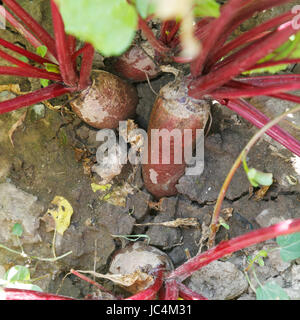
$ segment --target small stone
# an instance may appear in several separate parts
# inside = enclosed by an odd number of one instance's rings
[[[97,211],[98,212],[98,216],[97,220],[98,224],[105,225],[111,234],[118,235],[127,235],[131,234],[135,221],[135,219],[128,214],[128,210],[122,207],[112,205],[112,204],[106,202],[101,205]]]
[[[35,243],[41,241],[40,235],[38,234],[38,230],[40,223],[39,217],[43,212],[43,206],[38,201],[37,197],[23,191],[19,189],[14,185],[10,183],[2,183],[0,186],[0,243],[9,243],[15,246],[18,246],[18,241],[11,231],[14,224],[19,223],[23,226],[23,233],[19,240],[24,244],[27,243]]]
[[[84,140],[88,139],[90,132],[90,130],[85,126],[81,126],[80,128],[76,130],[76,133],[79,138],[83,140]]]
[[[33,106],[31,110],[31,118],[34,122],[35,121],[39,120],[45,117],[45,106],[42,104],[37,104]]]
[[[149,209],[148,204],[152,196],[148,193],[143,191],[139,191],[131,197],[129,197],[128,202],[128,207],[133,211],[132,215],[138,220],[140,220],[144,218],[149,211]]]
[[[209,299],[218,300],[228,300],[233,299],[241,295],[248,287],[248,283],[243,273],[235,267],[235,265],[229,262],[214,261],[201,269],[193,273],[188,282],[188,287],[196,292],[203,295]]]
[[[264,209],[255,219],[256,221],[262,228],[267,227],[285,220],[283,217],[278,216],[278,212],[275,212],[275,210],[269,209]]]

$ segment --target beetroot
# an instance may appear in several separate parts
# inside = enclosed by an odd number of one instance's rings
[[[175,186],[178,180],[185,172],[184,150],[189,147],[193,148],[196,138],[196,129],[204,129],[209,113],[209,102],[202,100],[198,100],[191,98],[187,95],[187,87],[189,80],[180,78],[162,87],[156,100],[153,107],[148,128],[148,162],[142,166],[144,182],[147,189],[150,192],[157,198],[174,195],[177,193]],[[170,142],[170,160],[169,164],[162,164],[163,144],[159,142],[159,163],[156,164],[151,161],[151,155],[156,152],[152,147],[152,135],[153,129],[161,130],[166,129],[169,133],[174,129],[179,129],[181,134],[182,144],[183,147],[179,150],[181,159],[181,163],[178,164],[175,160],[175,153],[178,157],[178,154],[175,150],[176,146],[175,140],[171,135]],[[184,144],[184,129],[192,129],[192,140]]]
[[[90,125],[98,129],[107,128],[118,128],[119,122],[128,118],[134,116],[138,100],[137,92],[134,87],[112,74],[104,71],[93,71],[90,78],[93,80],[92,85],[81,91],[79,97],[72,101],[70,104],[74,112],[84,121]]]
[[[122,76],[128,79],[136,81],[143,81],[147,80],[147,75],[149,79],[155,78],[159,73],[159,69],[152,58],[140,47],[136,46],[131,46],[124,54],[117,59],[114,65],[115,70]]]

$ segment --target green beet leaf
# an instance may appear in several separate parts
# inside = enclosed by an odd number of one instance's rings
[[[131,43],[134,37],[137,24],[137,14],[135,8],[125,0],[56,0],[63,18],[65,25],[66,32],[75,36],[81,40],[91,43],[102,55],[107,56],[119,55],[127,49]]]
[[[138,12],[143,19],[145,19],[150,15],[155,13],[155,5],[153,1],[154,0],[135,0],[134,3],[135,1],[136,8]]]
[[[272,281],[267,283],[262,286],[258,287],[256,290],[256,296],[257,300],[288,300],[290,299],[286,292],[282,289],[279,285]]]
[[[18,265],[11,267],[6,273],[4,277],[4,279],[10,282],[21,281],[29,281],[30,279],[30,272],[28,268],[24,266]]]
[[[282,236],[278,236],[276,239],[277,244],[280,246],[280,255],[283,261],[289,262],[290,261],[296,259],[300,257],[300,232],[296,233]]]
[[[252,168],[248,170],[247,175],[250,182],[254,187],[258,187],[260,185],[264,186],[268,186],[272,185],[273,181],[273,177],[272,173],[265,173],[258,170],[254,168]]]
[[[15,223],[12,229],[12,234],[16,236],[21,237],[23,232],[23,229],[21,224],[17,223]]]
[[[195,0],[194,15],[197,17],[214,17],[216,18],[220,16],[220,4],[218,3],[214,0]]]

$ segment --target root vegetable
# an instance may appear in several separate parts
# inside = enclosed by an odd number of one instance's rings
[[[189,81],[185,78],[179,77],[173,82],[168,84],[161,89],[153,107],[148,127],[148,157],[142,166],[144,182],[148,191],[158,198],[168,196],[175,195],[177,191],[175,186],[178,180],[185,172],[186,164],[184,158],[184,152],[185,148],[193,148],[196,141],[196,129],[204,129],[209,113],[209,102],[202,100],[197,100],[192,98],[187,95],[187,86]],[[162,129],[165,129],[165,137],[170,139],[170,147],[164,147],[163,141],[154,149],[152,144],[154,128],[164,135]],[[184,129],[192,129],[192,140],[184,139]],[[169,164],[163,163],[162,159],[165,152],[170,152]],[[179,129],[180,135],[178,139],[170,133],[175,129]],[[151,158],[158,152],[158,161],[157,165]],[[175,160],[179,157],[181,161]]]
[[[151,59],[149,55],[140,47],[136,46],[132,46],[130,49],[117,59],[114,65],[116,72],[127,79],[138,81],[143,81],[147,80],[147,75],[149,79],[155,78],[159,74],[160,70],[156,65],[153,59]]]
[[[137,92],[135,88],[118,77],[110,73],[101,70],[93,71],[91,75],[92,83],[89,87],[82,91],[79,96],[70,102],[73,111],[84,121],[93,127],[100,129],[107,128],[117,128],[119,125],[119,121],[125,120],[134,116],[138,100]]]

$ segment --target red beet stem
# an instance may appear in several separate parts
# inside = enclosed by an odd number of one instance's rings
[[[221,14],[219,18],[212,21],[209,25],[209,32],[208,36],[204,39],[202,49],[199,55],[196,59],[191,65],[191,75],[195,78],[201,74],[203,70],[206,60],[211,50],[217,41],[224,31],[224,30],[231,22],[236,14],[237,11],[251,1],[249,0],[244,1],[236,0],[229,0],[221,9]]]
[[[286,41],[287,41],[290,36],[297,32],[292,26],[292,22],[288,22],[267,36],[254,42],[241,50],[235,55],[235,60],[216,70],[210,73],[198,80],[193,81],[190,86],[189,95],[195,98],[201,98],[205,94],[221,86],[242,72],[250,68],[258,61],[273,51]],[[258,51],[257,48],[261,48]]]
[[[3,39],[1,37],[0,40],[0,45],[17,53],[28,58],[29,59],[41,64],[48,63],[53,63],[53,62],[38,55],[28,51]]]
[[[42,101],[51,99],[62,95],[71,91],[70,88],[67,88],[62,85],[58,84],[53,84],[46,87],[35,91],[22,96],[19,96],[13,99],[1,102],[0,105],[0,114],[1,114],[25,107]]]
[[[251,97],[263,95],[270,95],[279,93],[287,91],[298,90],[300,89],[300,82],[292,82],[294,83],[280,84],[281,85],[276,84],[271,86],[259,87],[250,87],[246,89],[247,88],[232,88],[225,86],[218,89],[212,92],[211,94],[216,100],[225,99],[231,99]]]
[[[93,60],[95,51],[92,45],[90,44],[86,44],[86,48],[83,54],[83,56],[81,64],[80,78],[79,83],[79,90],[84,90],[90,83],[91,82],[90,77],[92,69]]]
[[[33,73],[31,74],[40,75],[37,77],[42,78],[45,76],[48,77],[50,76],[52,80],[62,80],[60,75],[55,73],[51,73],[45,70],[44,70],[34,67],[27,63],[13,57],[5,52],[1,50],[0,51],[0,57],[6,60],[11,63],[16,65],[22,69],[23,70],[25,70],[30,73],[31,72]],[[53,75],[56,78],[54,79],[53,79]]]
[[[64,27],[64,23],[60,14],[57,6],[54,0],[51,0],[51,6],[53,22],[54,31],[56,40],[56,46],[61,75],[65,84],[71,87],[76,87],[78,82],[78,77],[74,68],[74,65],[71,56],[70,48],[68,46],[67,36]]]
[[[134,295],[130,297],[125,299],[126,300],[154,300],[157,295],[163,283],[163,274],[164,270],[165,269],[161,268],[159,270],[154,272],[154,276],[155,280],[153,284],[147,289]]]
[[[213,64],[233,50],[247,43],[258,39],[264,36],[268,33],[273,29],[286,22],[290,20],[293,15],[290,11],[284,14],[269,20],[266,22],[242,34],[242,35],[231,41],[227,44],[220,50],[217,53],[211,60],[211,64]]]
[[[228,108],[235,112],[254,125],[259,128],[261,128],[269,122],[269,118],[262,113],[253,106],[245,101],[241,99],[237,99],[233,100],[228,100],[225,104]],[[298,156],[300,156],[300,142],[291,135],[277,125],[275,125],[266,132],[268,135],[291,151]]]
[[[286,93],[278,93],[280,94],[272,95],[270,96],[276,98],[289,101],[294,102],[300,104],[300,97],[298,96]]]
[[[160,54],[164,54],[169,51],[171,50],[167,47],[160,41],[156,38],[152,31],[148,26],[146,22],[139,16],[138,21],[138,25],[140,30],[141,29],[147,38],[147,39],[154,49],[160,53]]]
[[[51,72],[47,72],[47,71],[32,67],[32,69],[29,68],[13,67],[0,66],[0,74],[5,75],[12,75],[16,76],[27,77],[45,79],[57,81],[61,81],[62,79],[60,74],[55,73]]]
[[[265,76],[247,77],[243,77],[235,79],[235,82],[250,84],[256,86],[263,86],[261,87],[272,85],[279,85],[284,84],[293,83],[297,81],[300,81],[300,75],[298,74],[286,74],[284,75],[275,75]]]
[[[3,288],[5,300],[74,300],[73,298],[52,294],[41,292],[36,291],[19,289],[11,288]]]
[[[258,68],[262,68],[274,66],[284,64],[295,64],[300,62],[300,58],[296,59],[286,59],[274,61],[268,61],[263,63],[257,64],[247,70],[254,70]]]
[[[42,46],[42,44],[40,40],[39,40],[30,32],[8,11],[2,6],[0,6],[0,7],[5,10],[0,10],[0,15],[4,15],[2,16],[26,39],[36,48]],[[49,59],[53,63],[57,64],[57,60],[48,50],[45,57],[45,58]]]
[[[287,220],[271,226],[250,232],[227,241],[223,241],[213,248],[207,251],[192,258],[172,272],[168,276],[165,280],[177,279],[181,281],[185,280],[188,277],[194,272],[198,270],[213,261],[221,258],[227,255],[242,249],[261,242],[283,235],[294,233],[300,231],[300,218],[292,220],[293,219]]]
[[[208,300],[207,298],[198,293],[193,291],[189,288],[187,287],[183,284],[179,282],[177,284],[179,291],[179,296],[185,300]]]
[[[57,57],[56,52],[55,42],[54,40],[46,30],[34,19],[14,0],[3,0],[4,4],[6,4],[9,9],[25,24],[32,33],[36,35],[41,42],[48,48],[48,51],[50,51],[54,57]]]
[[[164,300],[177,300],[179,296],[179,291],[177,283],[175,279],[170,280],[165,282],[165,287]]]

